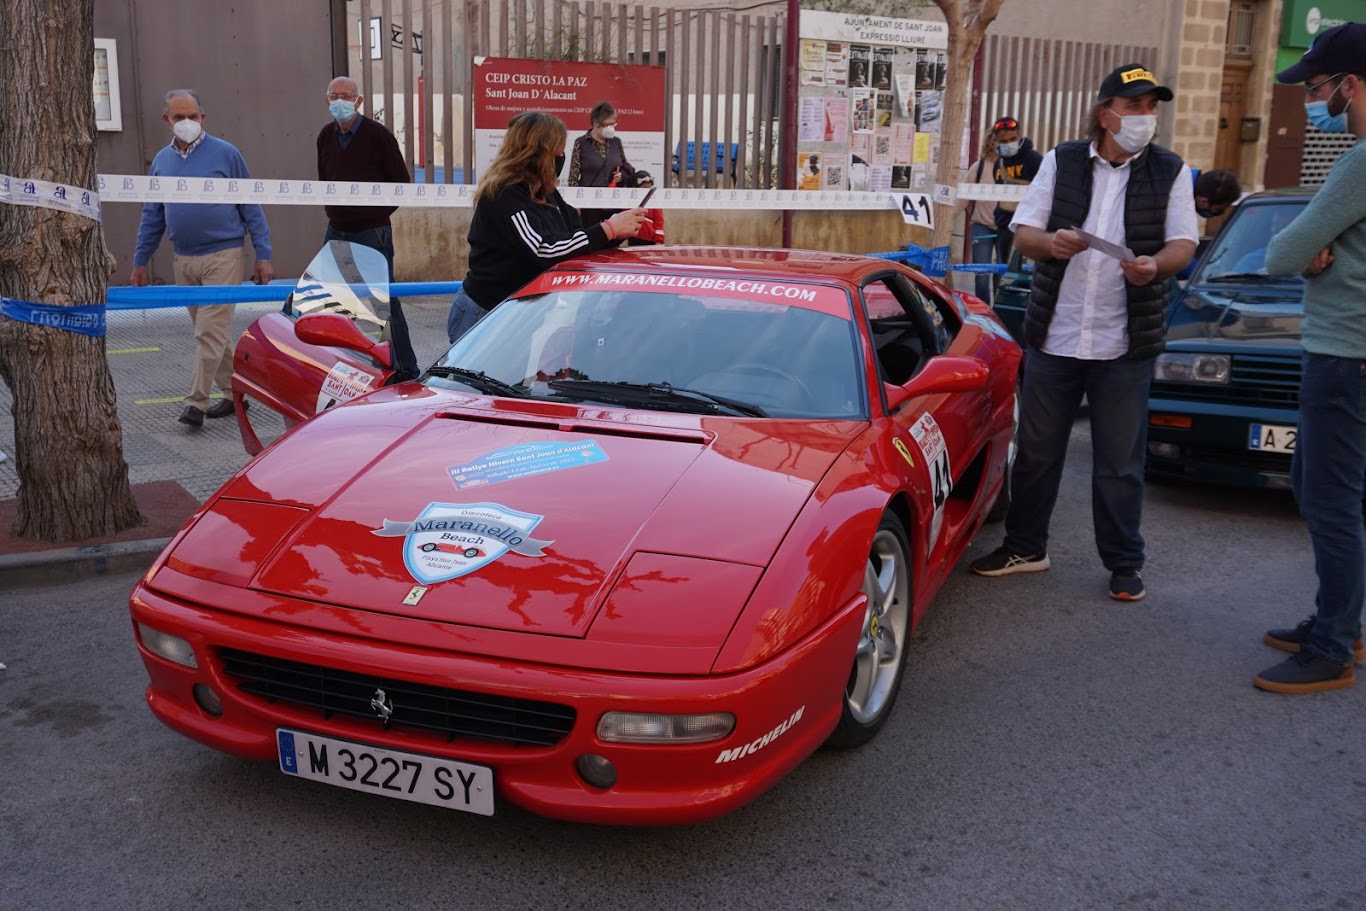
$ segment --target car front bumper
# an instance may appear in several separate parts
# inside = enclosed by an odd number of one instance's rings
[[[151,679],[145,696],[156,717],[178,733],[218,750],[251,759],[278,761],[276,729],[292,728],[380,747],[484,765],[493,770],[497,798],[544,816],[594,823],[659,825],[698,821],[728,813],[760,795],[823,743],[841,716],[843,694],[864,617],[864,598],[856,596],[820,628],[770,661],[740,673],[709,677],[657,676],[535,664],[369,638],[363,612],[357,612],[355,636],[300,626],[288,610],[261,619],[154,591],[145,581],[134,589],[130,602],[133,621],[188,641],[195,650],[197,669],[173,663],[148,650],[139,636],[138,647]],[[567,734],[551,747],[460,737],[322,711],[287,701],[271,701],[241,690],[242,681],[229,675],[222,654],[226,648],[355,673],[514,698],[542,700],[572,707],[576,718]],[[731,712],[737,720],[726,738],[701,744],[632,744],[601,741],[596,732],[599,719],[606,712],[681,714]],[[618,771],[616,786],[593,788],[576,773],[576,759],[586,753],[607,757]],[[203,709],[192,694],[197,683],[212,688],[223,708],[217,717]],[[433,629],[428,642],[456,643],[461,637]],[[216,585],[228,599],[232,587]]]
[[[1289,489],[1291,454],[1249,449],[1249,431],[1252,424],[1297,426],[1298,409],[1238,405],[1225,402],[1213,403],[1153,396],[1149,404],[1147,470],[1150,476],[1206,483],[1272,489]],[[1189,420],[1189,426],[1172,426]]]

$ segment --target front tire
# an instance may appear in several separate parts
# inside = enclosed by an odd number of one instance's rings
[[[911,617],[909,545],[903,523],[890,511],[884,514],[871,545],[866,565],[862,590],[868,600],[863,626],[843,696],[843,707],[840,720],[827,742],[828,747],[851,748],[865,744],[876,735],[891,714],[904,672]]]

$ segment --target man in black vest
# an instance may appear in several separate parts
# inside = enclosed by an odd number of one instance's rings
[[[1021,390],[1017,458],[1011,474],[1011,501],[1004,545],[971,565],[975,574],[993,576],[1048,570],[1047,540],[1051,514],[1056,503],[1072,424],[1084,395],[1089,403],[1093,454],[1092,498],[1096,545],[1110,576],[1110,596],[1132,602],[1146,596],[1141,574],[1145,556],[1141,527],[1148,398],[1154,358],[1163,350],[1169,280],[1191,261],[1198,239],[1191,173],[1177,155],[1153,143],[1158,105],[1174,95],[1139,63],[1117,68],[1103,80],[1092,113],[1091,140],[1067,141],[1048,153],[1011,223],[1019,250],[1037,262],[1023,332],[1027,351]]]

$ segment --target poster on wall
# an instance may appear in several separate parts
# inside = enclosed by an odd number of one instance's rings
[[[495,158],[511,117],[528,110],[538,110],[558,116],[567,126],[570,143],[589,129],[589,111],[600,101],[610,101],[618,114],[617,135],[621,138],[627,159],[634,167],[657,175],[665,173],[667,155],[664,145],[666,98],[665,68],[661,66],[625,65],[536,60],[512,58],[479,57],[474,59],[473,78],[474,174],[468,178],[473,183]],[[560,179],[567,180],[568,163]]]
[[[947,75],[947,28],[946,23],[802,10],[800,25],[799,127],[796,166],[799,190],[852,190],[879,192],[894,189],[930,189],[930,147],[937,146],[942,122],[942,96]]]

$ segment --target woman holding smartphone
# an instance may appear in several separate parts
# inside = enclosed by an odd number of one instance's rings
[[[496,158],[479,180],[469,235],[469,269],[448,316],[448,337],[453,343],[510,294],[558,262],[607,247],[637,234],[646,216],[641,208],[624,211],[588,228],[583,228],[578,212],[558,193],[558,175],[564,166],[567,129],[561,120],[544,112],[528,111],[513,117]]]

